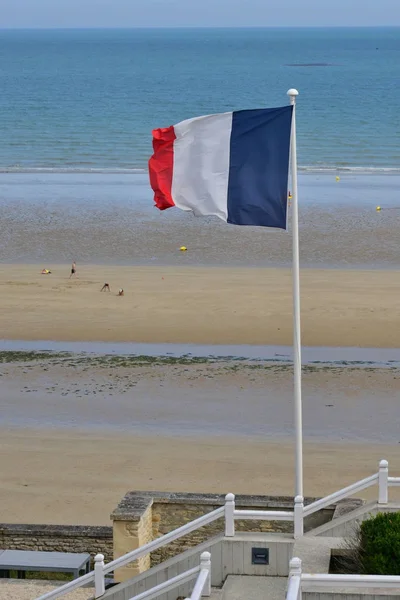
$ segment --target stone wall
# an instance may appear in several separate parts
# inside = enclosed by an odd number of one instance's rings
[[[112,560],[113,554],[113,538],[112,527],[94,526],[45,525],[38,525],[0,524],[0,548],[4,549],[50,551],[80,553],[89,552],[93,558],[98,553],[104,554],[106,562]]]
[[[152,501],[148,498],[140,498],[137,503],[130,511],[130,515],[128,519],[114,519],[113,533],[114,559],[118,558],[131,551],[136,549],[153,540],[152,523],[153,523],[152,506]],[[150,568],[151,564],[150,559],[150,555],[146,555],[114,571],[114,580],[119,582],[124,581]]]
[[[141,539],[149,541],[165,534],[223,505],[225,500],[224,495],[156,492],[128,492],[111,515],[114,529],[114,554],[115,558],[142,545]],[[224,519],[222,518],[197,530],[151,553],[150,565],[154,566],[167,559],[194,546],[199,544],[224,530]],[[235,499],[237,509],[260,510],[293,510],[293,499],[288,497],[278,497],[238,495]],[[289,521],[238,521],[236,523],[236,531],[293,533],[293,523]],[[305,520],[305,531],[316,527],[330,520],[336,507],[336,506],[313,514]],[[116,581],[123,581],[148,568],[148,562],[125,567],[126,571],[119,570]],[[306,498],[306,504],[313,502],[315,498]]]

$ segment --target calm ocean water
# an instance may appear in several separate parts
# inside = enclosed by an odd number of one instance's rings
[[[286,92],[289,87],[299,88],[298,126],[299,164],[312,170],[345,168],[400,171],[400,120],[398,116],[398,98],[400,51],[400,28],[358,29],[103,30],[0,31],[0,170],[25,171],[31,169],[70,170],[143,170],[151,150],[151,128],[166,126],[192,116],[235,109],[282,105],[287,102]]]

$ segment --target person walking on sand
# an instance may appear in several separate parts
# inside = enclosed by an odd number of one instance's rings
[[[72,263],[70,277],[75,276],[76,278],[76,263],[75,261],[73,262]]]

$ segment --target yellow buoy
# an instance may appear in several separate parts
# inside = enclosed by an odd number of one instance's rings
[[[379,206],[377,206],[376,209],[377,211],[381,211],[381,207]]]
[[[181,246],[180,249],[180,251],[187,251],[187,248],[185,246]]]
[[[338,176],[336,176],[336,181],[340,181],[340,177]]]

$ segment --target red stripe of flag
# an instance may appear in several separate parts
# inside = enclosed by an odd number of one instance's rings
[[[164,210],[175,205],[171,195],[173,171],[173,159],[174,155],[173,148],[173,144],[176,137],[174,127],[171,126],[167,128],[161,128],[153,130],[153,148],[154,152],[152,156],[149,160],[149,168],[150,184],[154,192],[154,198],[155,204],[160,210]]]

